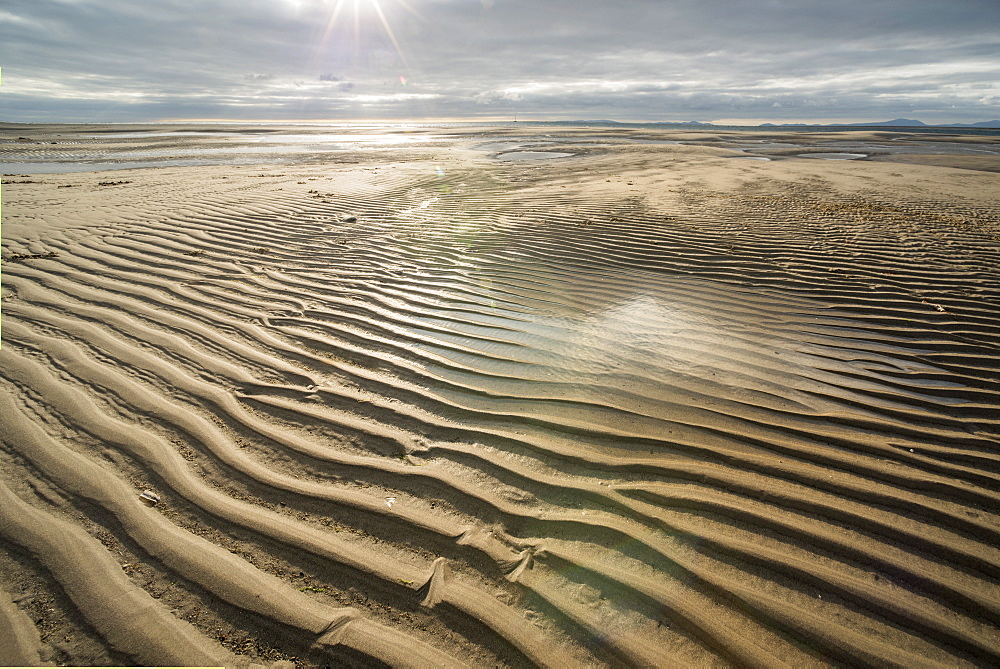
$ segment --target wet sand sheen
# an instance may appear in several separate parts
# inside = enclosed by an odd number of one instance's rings
[[[0,619],[18,663],[118,664],[385,663],[394,666],[604,666],[807,665],[976,666],[1000,660],[1000,452],[1000,217],[995,173],[888,162],[802,160],[734,161],[718,147],[668,143],[694,136],[642,131],[587,147],[581,130],[545,138],[558,161],[499,162],[477,146],[526,139],[513,130],[433,129],[434,142],[279,167],[207,166],[5,179],[0,501]],[[189,151],[205,138],[184,136]]]

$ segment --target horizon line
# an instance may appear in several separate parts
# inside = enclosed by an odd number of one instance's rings
[[[974,127],[979,123],[1000,123],[1000,118],[969,122],[956,121],[933,123],[901,118],[884,121],[793,120],[783,121],[752,119],[720,119],[709,121],[685,120],[645,120],[529,118],[518,120],[507,117],[467,118],[433,117],[421,119],[406,118],[306,119],[230,119],[208,118],[169,118],[153,120],[109,121],[70,121],[66,120],[18,121],[0,119],[0,124],[15,125],[139,125],[162,124],[179,125],[190,124],[243,125],[426,125],[445,124],[502,124],[561,123],[608,123],[626,125],[642,125],[659,124],[666,125],[752,127],[771,126],[778,127],[793,126],[835,127],[840,126],[869,127],[883,125],[895,120],[921,123],[914,126],[885,126],[890,127],[953,127],[957,125]]]

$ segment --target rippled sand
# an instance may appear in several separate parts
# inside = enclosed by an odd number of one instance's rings
[[[338,149],[279,152],[283,165],[240,164],[250,140],[238,135],[123,137],[94,149],[93,128],[33,130],[39,150],[14,140],[25,129],[4,129],[5,147],[27,160],[70,161],[208,155],[229,164],[4,177],[2,341],[0,361],[0,659],[18,663],[202,665],[581,666],[789,665],[982,666],[1000,663],[1000,181],[996,138],[954,139],[979,151],[974,161],[925,137],[911,138],[914,155],[933,155],[935,165],[914,165],[905,152],[850,162],[794,158],[804,144],[816,154],[847,135],[774,134],[772,161],[732,160],[747,151],[735,133],[454,128],[399,131]],[[503,151],[570,153],[569,157],[503,160]],[[876,145],[900,133],[850,133],[852,141]]]

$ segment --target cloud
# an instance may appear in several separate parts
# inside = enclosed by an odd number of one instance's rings
[[[514,102],[522,100],[521,94],[511,90],[492,90],[488,91],[483,91],[478,93],[473,96],[473,100],[478,104],[483,105],[489,105],[501,101],[505,101]]]
[[[732,118],[736,114],[774,119],[835,118],[857,120],[899,117],[923,109],[926,122],[978,120],[1000,117],[1000,3],[993,0],[770,0],[750,3],[727,0],[636,0],[614,3],[598,0],[499,0],[489,3],[460,0],[380,0],[391,35],[368,3],[359,3],[357,19],[349,2],[331,25],[335,1],[243,0],[235,13],[229,0],[201,0],[198,13],[184,0],[139,3],[132,0],[6,0],[0,18],[4,86],[0,91],[0,118],[13,121],[53,120],[81,121],[179,118],[196,110],[199,118],[300,118],[307,111],[323,118],[370,113],[394,117],[477,117],[511,110],[539,118],[611,118],[639,120]],[[367,103],[345,101],[360,93],[379,100]],[[402,74],[408,96],[398,96]]]

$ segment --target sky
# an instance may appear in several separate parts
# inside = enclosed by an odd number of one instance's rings
[[[699,121],[721,123],[804,122],[857,122],[909,118],[935,124],[1000,119],[1000,0],[60,0],[4,0],[0,5],[0,120],[22,122],[136,122],[186,120],[322,121],[537,120]]]

